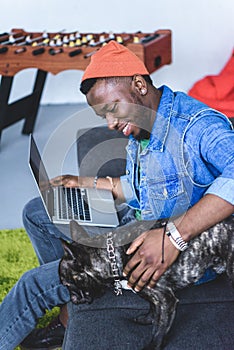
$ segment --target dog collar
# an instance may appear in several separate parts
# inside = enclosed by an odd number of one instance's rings
[[[114,279],[114,291],[117,296],[121,295],[123,294],[122,290],[122,286],[120,276],[118,267],[116,259],[115,249],[114,245],[112,232],[109,232],[107,236],[106,242],[106,246],[111,268],[112,276]]]

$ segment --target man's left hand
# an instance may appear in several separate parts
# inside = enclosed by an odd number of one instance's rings
[[[167,236],[165,234],[164,249],[162,248],[163,232],[164,228],[161,228],[143,232],[137,239],[133,241],[127,252],[129,254],[135,253],[124,268],[123,274],[128,277],[128,286],[132,288],[138,292],[146,285],[151,288],[153,288],[159,278],[174,261],[175,261],[179,254],[179,250],[174,247]],[[162,254],[164,258],[162,263]]]

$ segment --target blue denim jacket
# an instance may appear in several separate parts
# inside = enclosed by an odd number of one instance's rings
[[[200,200],[202,196],[208,193],[216,195],[234,204],[234,134],[230,121],[221,113],[196,100],[181,92],[174,92],[166,86],[161,86],[162,95],[151,134],[150,141],[147,147],[139,155],[139,142],[130,136],[127,148],[127,156],[126,175],[121,177],[121,181],[124,195],[129,206],[141,210],[142,220],[152,220],[171,217],[180,215]],[[140,165],[140,177],[139,174],[139,163]]]

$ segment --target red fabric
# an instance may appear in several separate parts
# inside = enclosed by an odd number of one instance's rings
[[[229,117],[234,117],[234,49],[232,55],[225,66],[222,70],[219,75],[207,76],[195,83],[188,93],[191,96],[205,103],[209,106],[220,111],[225,114]]]
[[[82,78],[82,81],[89,78],[114,77],[128,76],[132,76],[136,74],[145,75],[149,74],[143,62],[131,51],[124,46],[112,40],[107,44],[99,49],[92,57],[91,55],[91,61],[87,67]]]

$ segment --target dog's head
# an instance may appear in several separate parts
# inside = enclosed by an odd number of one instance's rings
[[[87,250],[87,247],[75,242],[69,243],[63,240],[64,255],[60,263],[59,270],[62,283],[67,286],[70,292],[72,302],[76,304],[85,303],[91,303],[94,297],[97,297],[103,294],[103,289],[101,281],[98,276],[93,269],[89,253]]]

